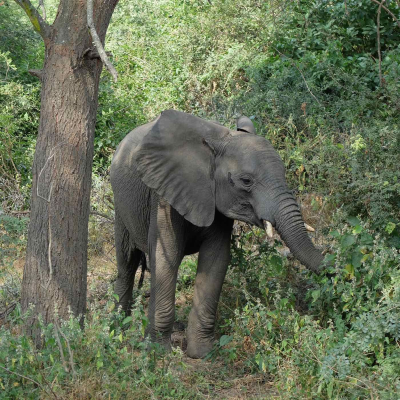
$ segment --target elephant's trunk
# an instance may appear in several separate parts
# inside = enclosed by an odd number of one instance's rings
[[[279,205],[275,214],[275,225],[276,229],[294,256],[311,271],[318,273],[320,265],[323,259],[323,255],[321,253],[313,244],[307,233],[307,229],[310,230],[310,227],[307,228],[302,218],[299,207],[293,195],[287,192],[281,195],[278,203]]]

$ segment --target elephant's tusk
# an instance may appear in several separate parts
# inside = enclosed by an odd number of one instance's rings
[[[315,229],[309,225],[305,223],[304,224],[304,225],[307,231],[311,232],[315,232]]]
[[[273,228],[271,222],[264,220],[263,223],[264,223],[264,227],[266,231],[268,237],[271,238],[273,237]]]

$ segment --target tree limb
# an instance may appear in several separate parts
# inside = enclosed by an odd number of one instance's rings
[[[299,68],[293,59],[280,52],[277,48],[274,47],[275,50],[282,56],[287,58],[291,63],[298,71],[301,75],[308,91],[311,95],[316,101],[319,105],[321,105],[320,101],[318,99],[313,93],[310,88],[304,75],[300,68]]]
[[[385,0],[382,0],[379,6],[377,14],[377,46],[378,56],[379,64],[378,62],[379,70],[379,84],[382,88],[384,81],[383,82],[382,72],[382,57],[381,52],[380,33],[380,21],[381,9]]]
[[[90,213],[90,215],[94,215],[99,216],[107,220],[112,223],[114,223],[114,220],[107,215],[103,213],[93,210],[91,210]]]
[[[40,80],[42,80],[43,76],[43,70],[33,69],[29,70],[28,69],[28,73],[31,75],[36,77]]]
[[[112,76],[115,82],[117,82],[118,74],[116,70],[110,61],[106,53],[98,35],[94,24],[93,15],[93,0],[87,0],[87,22],[93,42],[93,43],[96,48],[103,63]]]
[[[44,4],[44,0],[39,0],[39,7],[41,7],[43,20],[46,21],[46,12]]]
[[[400,22],[390,10],[380,2],[377,0],[370,0],[377,4],[385,10],[396,22],[399,27],[400,27]]]
[[[2,366],[0,366],[0,368],[11,374],[14,374],[22,378],[30,381],[37,385],[40,389],[41,388],[47,395],[48,393],[42,385],[38,382],[26,376],[20,374],[14,371],[12,371]]]
[[[35,7],[31,4],[30,0],[14,0],[25,12],[29,18],[34,28],[45,40],[48,36],[48,32],[50,27],[41,16]]]

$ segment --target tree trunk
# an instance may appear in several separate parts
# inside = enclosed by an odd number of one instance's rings
[[[84,315],[86,307],[87,275],[87,244],[94,134],[98,97],[99,80],[102,64],[98,58],[93,58],[93,48],[86,21],[86,4],[77,0],[61,0],[54,25],[38,28],[45,41],[45,56],[43,72],[41,76],[42,85],[40,122],[33,167],[31,213],[26,260],[22,285],[22,312],[27,311],[31,304],[35,307],[27,325],[27,333],[33,336],[39,345],[40,339],[37,317],[40,313],[45,324],[54,319],[55,311],[60,318],[69,318],[69,310],[75,315]],[[118,0],[95,0],[94,19],[102,43],[112,14]]]

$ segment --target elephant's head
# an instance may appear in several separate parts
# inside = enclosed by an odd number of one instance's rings
[[[285,169],[281,159],[268,140],[254,134],[254,126],[246,116],[238,120],[237,131],[232,131],[220,125],[180,112],[169,110],[162,113],[137,149],[135,157],[142,180],[164,198],[182,215],[189,221],[198,226],[208,226],[213,222],[216,209],[227,217],[270,229],[271,225],[275,227],[296,258],[311,270],[317,271],[322,259],[321,252],[314,247],[308,235],[297,203],[285,180]]]

